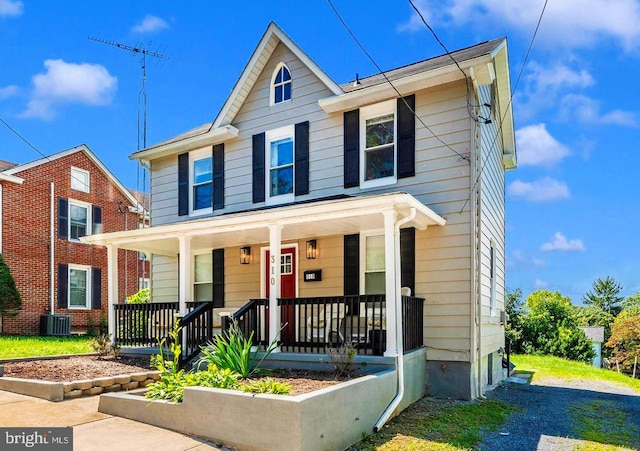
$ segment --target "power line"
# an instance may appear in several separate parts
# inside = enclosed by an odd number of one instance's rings
[[[543,7],[530,42],[528,48],[513,89],[506,109],[500,120],[498,129],[497,129],[489,149],[482,164],[479,172],[471,189],[470,190],[469,195],[459,212],[462,212],[471,198],[472,193],[475,189],[479,181],[481,175],[488,161],[488,158],[495,145],[497,138],[502,132],[502,126],[513,100],[520,80],[527,62],[534,42],[536,37],[549,0],[545,0]]]
[[[454,149],[440,138],[416,113],[411,107],[385,73],[363,46],[345,22],[333,4],[331,0],[327,0],[336,15],[346,30],[351,36],[363,52],[375,66],[386,81],[393,89],[397,93],[398,97],[402,100],[406,107],[423,126],[426,129],[431,133],[433,137],[454,153],[462,160],[470,162],[470,158],[461,154]]]
[[[467,78],[467,75],[464,71],[460,66],[457,61],[445,45],[440,39],[435,31],[427,22],[423,15],[415,5],[412,0],[408,0],[410,4],[413,8],[429,31],[430,31],[434,38],[438,43],[444,50],[447,56],[449,56],[459,70],[463,75],[465,80],[465,84],[467,96],[467,110],[469,115],[473,120],[477,122],[478,118],[474,116],[471,112],[469,108],[474,108],[475,106],[471,104],[470,99],[471,95],[470,94]]]

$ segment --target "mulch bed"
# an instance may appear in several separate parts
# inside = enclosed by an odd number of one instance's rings
[[[25,379],[32,379],[55,382],[63,382],[134,373],[151,369],[149,357],[142,358],[124,357],[99,359],[94,356],[78,356],[68,358],[48,360],[40,360],[4,363],[4,376]],[[287,383],[292,385],[291,395],[299,395],[335,385],[343,381],[338,379],[330,372],[295,370],[288,369],[275,371],[270,377],[278,381]]]

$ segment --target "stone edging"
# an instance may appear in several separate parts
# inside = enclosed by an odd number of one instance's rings
[[[92,396],[104,393],[114,392],[144,387],[160,378],[160,371],[148,371],[122,375],[105,377],[67,382],[54,382],[8,377],[0,377],[0,390],[8,391],[53,401],[60,401],[77,398],[84,396]]]

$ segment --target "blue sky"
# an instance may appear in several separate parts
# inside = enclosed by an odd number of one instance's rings
[[[519,167],[507,174],[507,284],[510,289],[522,288],[525,295],[538,288],[558,290],[578,304],[595,279],[614,276],[624,287],[625,296],[640,291],[640,222],[637,142],[640,119],[640,91],[637,72],[640,67],[640,0],[549,0],[526,66],[524,59],[545,0],[516,1],[490,0],[413,0],[449,51],[507,35],[509,42],[512,89],[523,71],[513,98]],[[0,116],[46,156],[83,143],[88,145],[127,187],[138,187],[137,165],[127,157],[137,149],[137,114],[141,75],[140,56],[87,38],[91,36],[156,52],[168,58],[147,60],[147,144],[153,144],[214,119],[270,21],[274,21],[338,83],[378,72],[349,36],[325,0],[264,2],[178,2],[142,0],[58,1],[0,0]],[[442,54],[443,50],[405,0],[332,0],[348,25],[383,70]],[[24,164],[41,156],[0,123],[0,159]]]

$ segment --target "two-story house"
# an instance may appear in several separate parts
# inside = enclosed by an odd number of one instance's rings
[[[58,315],[65,320],[55,333],[84,332],[92,325],[98,331],[101,319],[107,317],[107,252],[104,247],[82,243],[80,237],[121,230],[137,229],[144,219],[143,208],[131,192],[124,187],[87,146],[81,145],[26,164],[4,163],[0,175],[0,251],[14,278],[22,299],[22,307],[16,317],[3,317],[0,332],[8,334],[36,334],[41,332],[41,316],[46,315]],[[121,302],[129,295],[135,293],[148,276],[149,262],[140,259],[138,252],[122,250],[118,252],[118,265],[114,274],[121,282],[116,297]]]
[[[268,28],[214,121],[131,155],[150,166],[151,228],[86,237],[87,242],[106,245],[113,257],[118,249],[142,250],[151,255],[152,301],[172,303],[183,314],[192,302],[212,300],[215,306],[234,310],[253,303],[264,308],[251,321],[258,336],[272,338],[280,334],[280,352],[317,353],[336,343],[349,343],[361,353],[394,357],[415,346],[426,348],[426,390],[433,395],[474,398],[501,379],[504,338],[505,248],[505,170],[515,168],[516,160],[506,39],[498,39],[341,85],[336,83],[273,22]],[[117,303],[118,279],[111,277],[109,304]]]

